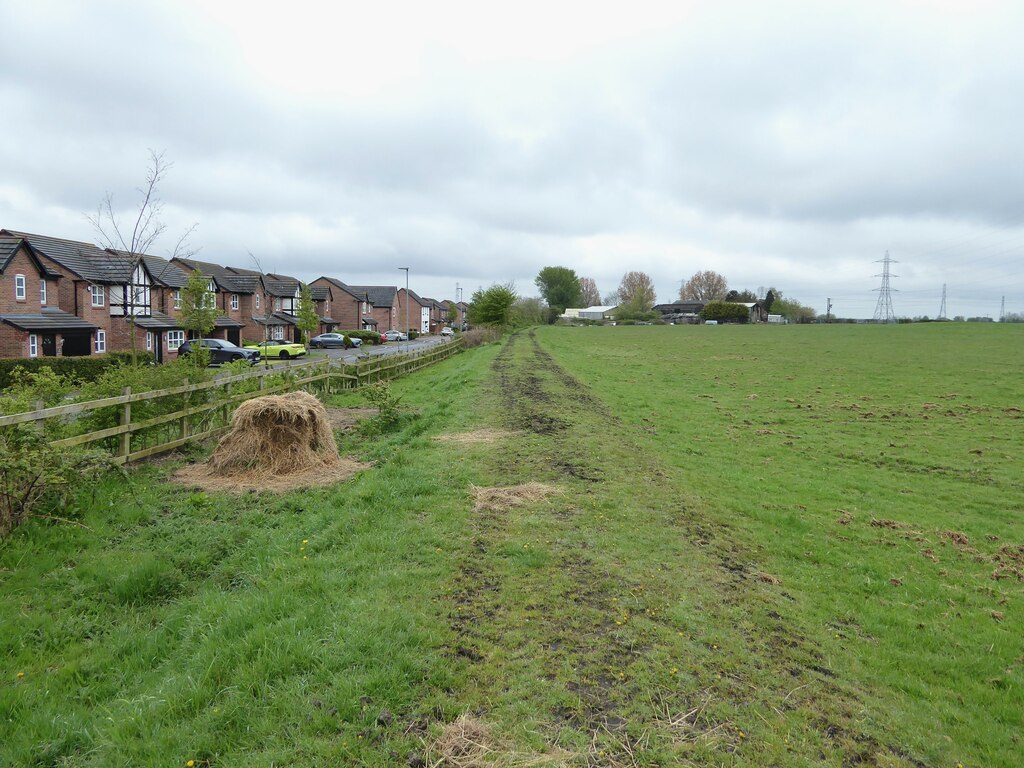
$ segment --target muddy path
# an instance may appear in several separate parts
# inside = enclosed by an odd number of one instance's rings
[[[471,545],[462,561],[450,597],[449,626],[456,639],[449,651],[465,663],[487,695],[481,709],[513,708],[509,699],[529,698],[532,717],[551,743],[576,747],[565,764],[594,765],[674,764],[672,755],[717,761],[750,751],[747,733],[760,727],[786,746],[792,731],[801,737],[783,748],[825,765],[921,765],[900,748],[861,729],[862,693],[838,679],[818,648],[787,617],[786,604],[794,600],[723,527],[710,524],[680,500],[676,477],[635,448],[633,431],[527,333],[513,335],[496,358],[487,395],[493,426],[516,434],[493,449],[489,462],[501,486],[534,481],[556,485],[562,492],[526,509],[477,509],[470,518]],[[535,551],[537,566],[515,568]],[[643,515],[642,525],[631,522],[629,515]],[[609,448],[595,447],[595,436]]]

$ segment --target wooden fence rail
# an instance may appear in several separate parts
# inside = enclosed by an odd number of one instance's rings
[[[110,451],[115,462],[126,463],[175,449],[190,442],[218,435],[227,429],[234,409],[238,404],[254,397],[300,389],[318,389],[327,393],[340,389],[350,389],[402,376],[452,356],[463,348],[462,339],[456,339],[419,352],[389,355],[360,361],[356,364],[337,364],[327,359],[254,370],[205,382],[136,393],[128,387],[118,396],[19,413],[0,417],[0,427],[28,424],[41,431],[47,422],[58,420],[62,423],[82,421],[99,413],[115,424],[71,436],[50,440],[53,447],[68,447],[101,443]],[[173,398],[180,398],[181,406],[167,412],[141,418],[139,411]],[[142,447],[133,446],[133,436],[155,437],[156,441]]]

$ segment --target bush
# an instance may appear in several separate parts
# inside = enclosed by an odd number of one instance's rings
[[[114,466],[109,458],[96,451],[79,449],[59,449],[51,447],[43,436],[26,426],[20,425],[0,429],[0,454],[4,454],[4,461],[0,465],[0,537],[30,517],[38,507],[55,510],[64,516],[74,494]]]
[[[12,383],[11,374],[17,367],[33,373],[46,369],[50,369],[59,376],[67,378],[77,383],[84,383],[94,381],[105,371],[113,366],[128,365],[131,361],[131,352],[118,351],[105,354],[79,357],[60,357],[12,358],[0,359],[0,390],[8,388]],[[141,365],[151,365],[155,360],[150,352],[137,352],[137,359]]]
[[[466,348],[478,346],[497,341],[501,338],[501,332],[497,328],[489,327],[483,328],[474,328],[460,334]]]
[[[380,334],[376,331],[364,330],[355,330],[353,331],[337,331],[348,337],[359,338],[365,343],[377,344],[377,345],[381,344]]]
[[[747,307],[741,304],[723,301],[711,301],[704,306],[699,315],[702,320],[714,320],[720,322],[747,323],[749,319],[749,313]]]
[[[408,332],[408,336],[410,341],[415,339],[420,335],[417,331],[413,330],[410,329]]]

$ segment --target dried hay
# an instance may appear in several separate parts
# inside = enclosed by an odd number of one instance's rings
[[[451,723],[447,724],[440,735],[427,746],[427,766],[450,766],[454,768],[486,768],[495,764],[490,756],[494,753],[491,734],[487,726],[472,716],[464,713]]]
[[[209,490],[241,492],[249,490],[283,491],[297,488],[331,484],[347,478],[367,465],[340,458],[325,407],[311,394],[300,392],[260,397],[243,402],[233,414],[230,430],[222,437],[207,464],[183,468],[173,478],[185,484]]]
[[[437,436],[433,439],[440,442],[448,442],[463,445],[497,442],[513,435],[514,433],[502,430],[490,429],[486,428],[467,432],[447,434]]]
[[[559,491],[555,486],[539,483],[528,483],[524,485],[500,487],[487,487],[471,486],[474,499],[474,511],[502,512],[523,505],[541,500]]]

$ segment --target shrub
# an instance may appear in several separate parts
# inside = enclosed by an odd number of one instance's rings
[[[408,336],[410,341],[415,339],[420,335],[417,331],[413,330],[410,329],[408,332]]]
[[[465,347],[468,348],[498,341],[501,337],[501,331],[492,327],[486,327],[482,328],[478,327],[466,331],[461,334]]]
[[[698,315],[704,320],[714,320],[720,322],[725,322],[744,323],[749,321],[749,313],[747,307],[737,303],[716,300],[707,303]]]
[[[348,337],[360,338],[364,343],[381,344],[380,336],[379,332],[367,330],[358,330],[356,331],[337,331]]]
[[[93,381],[109,368],[129,364],[131,360],[131,352],[118,351],[105,354],[79,357],[56,357],[16,358],[0,359],[0,390],[8,388],[12,383],[11,374],[17,367],[33,373],[49,368],[58,375],[82,383]],[[150,365],[154,362],[153,354],[146,352],[138,352],[137,356],[141,365]]]
[[[97,451],[78,449],[59,449],[51,447],[44,436],[23,425],[0,429],[0,452],[5,458],[0,464],[0,537],[30,517],[38,507],[52,508],[64,514],[74,494],[114,466],[109,458]]]

